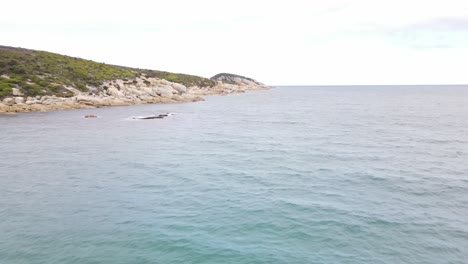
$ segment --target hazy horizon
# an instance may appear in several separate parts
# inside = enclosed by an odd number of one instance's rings
[[[348,84],[341,84],[335,85],[331,84],[327,85],[327,84],[322,85],[312,84],[306,84],[286,85],[288,84],[276,85],[272,84],[272,86],[277,87],[373,87],[378,86],[376,87],[383,86],[381,87],[396,86],[467,86],[468,84]]]

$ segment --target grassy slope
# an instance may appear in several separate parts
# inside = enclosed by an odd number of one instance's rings
[[[12,88],[19,88],[24,94],[29,96],[40,95],[55,95],[65,97],[74,95],[64,87],[65,85],[72,86],[79,90],[84,91],[88,90],[87,85],[94,86],[100,86],[104,80],[135,78],[144,74],[148,77],[155,77],[183,84],[187,86],[197,85],[202,86],[211,86],[215,84],[212,80],[196,76],[159,71],[138,69],[104,64],[88,60],[61,55],[48,52],[0,46],[0,76],[5,75],[10,78],[0,77],[0,98],[8,96],[12,94]]]

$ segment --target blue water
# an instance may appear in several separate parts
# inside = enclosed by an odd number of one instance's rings
[[[12,264],[25,263],[349,263],[468,263],[468,86],[390,87],[283,87],[237,95],[207,97],[207,102],[149,105],[9,115],[0,115],[0,263]],[[173,111],[178,114],[161,120],[133,120],[128,117],[154,114]],[[98,119],[84,119],[84,114],[98,114]]]

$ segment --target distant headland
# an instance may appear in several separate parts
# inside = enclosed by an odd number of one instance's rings
[[[113,65],[42,51],[19,48],[0,46],[0,113],[56,110],[61,109],[72,109],[154,103],[191,102],[204,100],[201,96],[207,95],[239,93],[251,90],[267,89],[270,87],[253,79],[234,74],[224,73],[217,74],[210,79],[192,75],[153,70],[139,69]]]

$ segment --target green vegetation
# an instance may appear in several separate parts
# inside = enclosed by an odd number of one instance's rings
[[[1,78],[0,81],[0,98],[10,94],[12,93],[12,86],[11,88],[10,84],[1,82]]]
[[[0,46],[0,98],[11,95],[13,91],[13,88],[17,88],[26,95],[30,96],[41,95],[53,95],[66,97],[74,95],[64,86],[70,86],[82,91],[88,91],[88,86],[100,86],[104,81],[116,79],[123,79],[133,83],[135,77],[155,77],[182,84],[186,86],[198,85],[201,86],[212,86],[216,83],[209,79],[196,76],[151,70],[144,70],[105,64],[83,59],[56,54],[48,52]]]
[[[197,76],[184,74],[165,72],[166,71],[144,70],[140,70],[140,72],[145,74],[148,77],[153,77],[167,80],[173,82],[179,83],[184,85],[188,87],[190,86],[197,85],[202,87],[213,86],[216,84],[213,80],[208,79]]]

